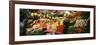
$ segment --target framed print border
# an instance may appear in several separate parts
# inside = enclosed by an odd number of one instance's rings
[[[95,33],[96,28],[95,30],[96,25],[95,27],[96,18],[95,20],[96,14],[95,15],[96,10],[95,12],[96,9],[94,5],[85,5],[71,4],[67,4],[57,3],[53,3],[39,2],[35,2],[21,1],[10,1],[9,5],[10,3],[9,8],[9,43],[12,44],[19,44],[32,43],[37,43],[50,42],[54,42],[63,41],[67,41],[80,40],[94,39],[96,38],[96,33],[95,35],[96,31]],[[15,41],[15,4],[21,4],[34,5],[39,5],[50,6],[54,6],[67,7],[76,7],[89,8],[93,8],[93,15],[94,19],[93,20],[94,23],[93,26],[94,24],[93,28],[94,32],[93,33],[93,37],[89,37],[77,38],[68,38],[58,39],[54,39],[40,40],[35,40],[21,41]]]

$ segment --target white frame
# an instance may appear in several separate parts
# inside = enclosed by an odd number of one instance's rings
[[[43,40],[52,39],[56,39],[69,38],[76,38],[89,37],[93,37],[94,36],[93,31],[94,33],[93,25],[94,27],[93,23],[94,25],[94,20],[93,22],[94,16],[93,18],[94,11],[93,13],[94,9],[93,8],[89,8],[79,7],[66,7],[54,6],[50,6],[36,5],[29,5],[19,4],[15,4],[15,41],[21,41],[34,40]],[[59,10],[68,10],[81,11],[90,11],[90,26],[91,24],[90,29],[90,33],[78,34],[70,34],[56,35],[47,35],[33,36],[19,36],[19,18],[20,18],[19,14],[19,10],[20,8],[29,9],[46,9]]]

